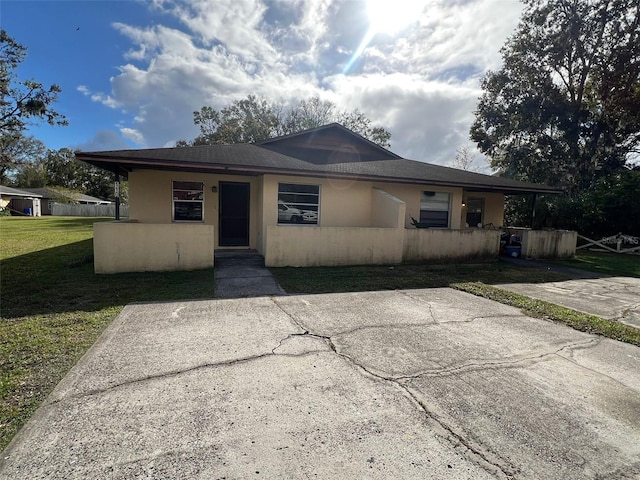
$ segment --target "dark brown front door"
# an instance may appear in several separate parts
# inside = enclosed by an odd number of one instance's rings
[[[219,229],[219,246],[249,246],[249,223],[250,201],[250,183],[228,182],[220,182]]]

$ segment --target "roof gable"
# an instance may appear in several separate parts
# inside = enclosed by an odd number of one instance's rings
[[[402,158],[397,155],[337,123],[332,124],[280,137],[269,139],[255,144],[259,146],[295,158],[303,158],[307,161],[319,165],[397,159]]]

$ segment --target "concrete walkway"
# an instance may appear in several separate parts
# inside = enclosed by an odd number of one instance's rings
[[[415,290],[273,297],[128,305],[59,385],[0,457],[0,479],[147,479],[174,478],[205,479],[288,478],[445,479],[638,478],[640,474],[640,348],[580,332],[555,323],[526,317],[517,309],[450,289]]]
[[[239,298],[274,295],[284,295],[285,293],[264,264],[264,258],[254,250],[216,250],[214,262],[215,294],[216,298]]]
[[[536,261],[504,259],[522,266],[527,266],[535,268],[551,269],[569,275],[574,279],[560,282],[499,284],[495,286],[517,293],[604,318],[621,322],[640,329],[640,278],[624,277],[613,277]]]

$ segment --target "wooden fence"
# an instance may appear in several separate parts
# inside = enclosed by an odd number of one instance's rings
[[[600,240],[594,240],[578,234],[578,238],[588,242],[585,244],[577,247],[576,250],[585,249],[589,247],[596,246],[600,248],[590,248],[590,250],[605,251],[622,254],[640,254],[640,238],[620,233],[619,234],[603,238]],[[615,245],[615,248],[614,248],[609,245]]]
[[[102,205],[90,204],[68,204],[54,203],[52,207],[52,215],[57,216],[69,216],[92,217],[115,217],[115,204]],[[120,205],[120,217],[128,217],[128,205]]]

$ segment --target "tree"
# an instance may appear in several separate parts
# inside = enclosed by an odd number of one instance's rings
[[[333,102],[322,100],[317,96],[302,100],[287,108],[282,104],[272,102],[250,95],[245,99],[236,101],[218,111],[209,106],[203,106],[200,111],[194,112],[194,123],[200,127],[200,135],[191,141],[179,140],[175,146],[234,143],[251,143],[318,127],[331,122],[338,122],[366,138],[384,147],[388,147],[391,134],[385,128],[372,126],[371,120],[357,110],[351,112],[339,111]]]
[[[289,109],[281,122],[280,130],[277,135],[286,135],[309,129],[317,128],[321,126],[335,121],[336,113],[336,106],[333,102],[326,100],[322,100],[317,95],[308,99],[300,100]]]
[[[56,150],[48,150],[45,155],[28,162],[23,163],[18,166],[14,185],[19,188],[29,188],[52,187],[58,189],[85,194],[108,200],[114,200],[113,181],[111,175],[106,171],[77,160],[73,151],[66,148]]]
[[[27,49],[10,37],[4,29],[0,29],[0,163],[0,181],[5,182],[9,173],[27,157],[27,152],[18,150],[20,146],[26,146],[30,143],[24,139],[23,133],[31,121],[44,120],[51,125],[68,125],[66,118],[51,108],[61,90],[59,86],[54,84],[47,88],[40,83],[33,80],[18,81],[15,73],[16,69],[25,58]]]
[[[592,238],[610,236],[621,232],[630,235],[640,237],[640,201],[640,166],[633,169],[624,168],[598,180],[593,187],[580,193],[573,198],[561,201],[556,211],[552,212],[551,223],[562,221],[566,228],[577,230],[582,234]]]
[[[31,163],[36,163],[46,155],[46,147],[41,141],[32,136],[26,136],[19,131],[5,133],[0,136],[0,183],[5,184],[9,183],[11,177],[21,165],[28,165]]]
[[[457,169],[474,172],[480,172],[481,168],[476,162],[477,158],[472,152],[472,147],[468,145],[460,147],[456,150],[456,155],[453,162],[451,166]]]
[[[76,159],[74,152],[67,148],[63,148],[59,150],[49,150],[45,162],[45,166],[47,181],[47,185],[63,187],[75,191],[100,198],[112,200],[114,195],[112,178],[110,174],[103,170]]]
[[[623,167],[631,155],[640,152],[640,4],[637,0],[524,0],[525,10],[517,30],[502,49],[504,68],[495,72],[488,72],[482,82],[483,93],[478,105],[470,135],[481,151],[491,157],[491,166],[502,171],[505,176],[563,187],[569,197],[574,197]]]
[[[249,95],[246,99],[234,101],[231,105],[225,107],[218,112],[209,106],[205,106],[198,112],[194,112],[194,123],[200,126],[201,134],[193,140],[193,145],[212,144],[249,143],[269,138],[276,130],[279,120],[275,112],[275,105],[271,104],[265,99]]]

